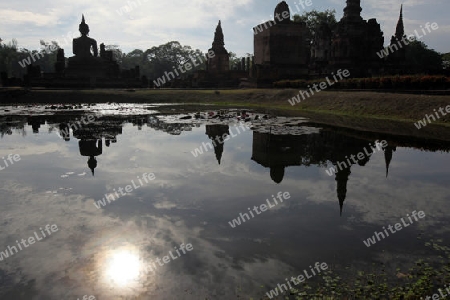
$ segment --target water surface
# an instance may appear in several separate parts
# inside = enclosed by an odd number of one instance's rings
[[[112,108],[107,106],[62,113],[43,108],[32,117],[10,110],[0,118],[1,128],[0,156],[7,158],[9,154],[19,154],[21,159],[0,171],[1,211],[0,251],[6,251],[9,246],[17,246],[16,240],[27,239],[46,225],[57,224],[58,231],[0,261],[0,294],[2,299],[75,299],[92,294],[98,299],[211,299],[260,298],[287,278],[300,274],[316,262],[324,262],[337,270],[369,268],[374,263],[385,262],[394,278],[396,268],[402,268],[429,254],[423,244],[428,238],[448,238],[450,199],[447,186],[450,180],[448,145],[417,141],[405,142],[405,138],[347,131],[314,125],[301,118],[283,118],[263,119],[263,115],[249,113],[248,129],[236,117],[236,110],[230,120],[221,120],[206,112],[196,119],[195,114],[160,115],[149,106]],[[414,211],[424,211],[426,217],[369,247],[362,242],[389,224],[393,225]],[[292,197],[232,228],[229,223],[254,207],[271,201],[280,192],[288,192]],[[389,147],[374,150],[367,156],[329,176],[326,171],[356,154],[377,145],[385,139]],[[85,114],[94,114],[94,122],[64,133],[68,126]],[[129,193],[101,206],[97,201],[134,183]],[[177,250],[182,254],[161,266],[154,263]],[[192,245],[192,249],[184,254],[179,250],[183,243]],[[154,174],[154,180],[143,181],[144,174]],[[218,142],[217,136],[226,137],[224,143]],[[194,154],[200,146],[203,152]],[[208,146],[215,139],[215,147]]]

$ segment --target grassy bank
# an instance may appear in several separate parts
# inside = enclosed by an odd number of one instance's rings
[[[423,138],[436,138],[450,140],[448,129],[450,125],[450,114],[443,116],[439,113],[440,119],[419,130],[414,126],[414,122],[424,118],[426,114],[432,115],[435,109],[444,108],[450,104],[450,96],[443,96],[389,93],[336,91],[323,91],[308,98],[295,105],[291,105],[288,100],[298,95],[299,89],[265,89],[215,90],[155,90],[151,89],[133,90],[99,90],[32,90],[28,92],[2,93],[1,104],[21,103],[89,103],[113,102],[144,103],[169,103],[182,105],[184,109],[188,108],[192,110],[200,109],[199,105],[214,105],[222,107],[244,107],[279,113],[286,115],[304,116],[309,117],[315,122],[360,130],[366,130],[404,135],[411,135]]]

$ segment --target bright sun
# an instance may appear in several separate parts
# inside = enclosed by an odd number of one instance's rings
[[[106,272],[107,277],[115,283],[121,286],[127,285],[139,278],[140,268],[141,263],[140,263],[138,255],[126,250],[122,250],[113,254],[107,267]]]

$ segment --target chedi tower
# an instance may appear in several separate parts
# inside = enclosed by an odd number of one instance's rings
[[[347,4],[344,10],[344,15],[337,25],[332,36],[331,47],[330,67],[332,70],[341,69],[348,69],[353,77],[363,77],[378,74],[381,66],[381,60],[376,54],[379,50],[383,48],[384,42],[383,33],[380,28],[380,24],[373,18],[366,21],[361,16],[362,9],[360,5],[360,0],[346,0]]]

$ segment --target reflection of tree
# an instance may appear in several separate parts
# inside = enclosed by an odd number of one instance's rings
[[[70,129],[68,124],[66,123],[61,123],[59,126],[59,133],[62,138],[66,141],[70,141]]]
[[[13,131],[12,133],[11,127],[3,123],[2,125],[1,123],[0,129],[1,137],[3,138],[4,135],[12,135]]]
[[[158,117],[154,116],[150,116],[148,121],[147,126],[152,128],[156,130],[165,132],[171,135],[179,135],[184,131],[191,131],[194,126],[195,128],[195,125],[191,123],[171,123],[160,120]]]
[[[14,131],[15,132],[21,134],[22,136],[26,136],[26,133],[25,126],[27,122],[27,118],[22,116],[17,116],[13,117],[7,116],[9,117],[1,117],[0,120],[0,137],[3,138],[5,134],[6,135],[12,135]]]

